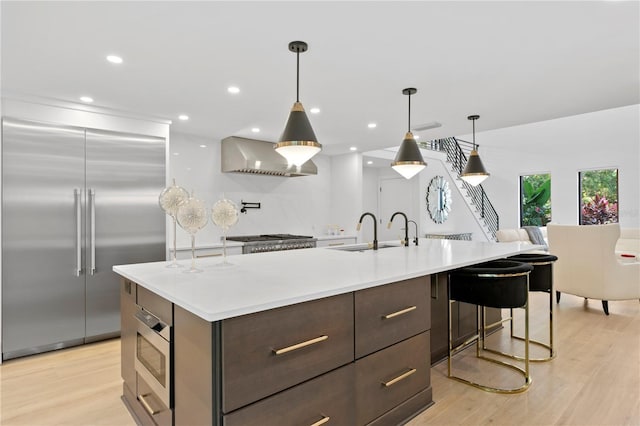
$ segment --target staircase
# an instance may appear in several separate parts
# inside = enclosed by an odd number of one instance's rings
[[[473,143],[451,137],[450,138],[438,139],[427,142],[420,142],[419,146],[423,148],[446,153],[447,162],[451,167],[451,172],[456,176],[455,183],[463,197],[466,201],[483,231],[489,241],[496,241],[496,232],[499,228],[499,218],[497,213],[487,196],[482,185],[474,186],[470,185],[459,177],[462,172],[467,161],[467,157],[472,149]]]

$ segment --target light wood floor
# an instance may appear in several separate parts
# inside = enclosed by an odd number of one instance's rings
[[[581,298],[563,295],[560,305],[556,305],[556,345],[559,357],[548,363],[533,363],[530,368],[534,383],[526,393],[515,395],[504,395],[488,393],[446,378],[446,361],[432,368],[432,381],[435,405],[410,422],[411,426],[433,425],[482,424],[507,425],[640,425],[640,305],[639,301],[610,302],[610,316],[604,316],[599,301],[591,301],[586,305]],[[4,426],[15,425],[105,425],[122,426],[135,424],[120,399],[121,389],[119,353],[120,345],[117,339],[66,350],[8,361],[0,366],[0,424]],[[455,371],[462,375],[472,375],[478,380],[491,381],[515,379],[497,372],[493,366],[475,359],[473,350],[467,350],[454,360]],[[532,336],[546,340],[546,301],[540,293],[532,299]],[[492,336],[490,343],[511,347],[511,341],[505,337],[507,333],[499,332]],[[539,348],[532,348],[533,355],[541,355]]]

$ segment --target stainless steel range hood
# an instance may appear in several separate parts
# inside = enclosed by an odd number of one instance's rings
[[[317,175],[317,166],[310,160],[305,163],[300,167],[288,164],[286,159],[275,151],[271,142],[257,140],[232,136],[223,139],[221,142],[221,172],[227,172],[244,173],[291,177],[300,176]]]

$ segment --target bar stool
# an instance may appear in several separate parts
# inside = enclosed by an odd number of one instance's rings
[[[549,254],[528,253],[530,254],[521,254],[510,257],[506,259],[526,263],[532,266],[533,270],[529,276],[529,291],[546,292],[549,296],[549,344],[530,339],[529,342],[545,348],[549,350],[549,356],[540,358],[530,358],[529,362],[545,362],[554,359],[556,355],[553,345],[553,280],[552,267],[554,262],[558,260],[557,256]],[[524,340],[522,337],[514,335],[513,314],[513,308],[510,311],[510,317],[493,324],[485,325],[483,329],[490,328],[503,322],[510,321],[510,325],[511,337],[520,340]],[[525,358],[512,354],[510,354],[486,347],[485,334],[483,334],[483,349],[487,351],[519,360],[523,360]]]
[[[449,308],[449,336],[448,377],[486,391],[511,394],[526,391],[532,382],[529,372],[529,308],[528,304],[529,274],[533,269],[531,265],[510,260],[497,260],[455,270],[449,273],[449,307],[453,301],[465,302],[476,305],[476,314],[478,318],[477,329],[477,334],[455,348],[452,347],[452,326],[451,309]],[[481,355],[481,344],[484,334],[484,307],[505,308],[525,308],[525,346],[524,369],[506,362]],[[524,384],[516,388],[497,388],[477,383],[451,374],[453,356],[475,340],[476,346],[476,357],[514,370],[521,374],[524,378]]]

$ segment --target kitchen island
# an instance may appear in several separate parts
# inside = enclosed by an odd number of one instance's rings
[[[200,259],[199,266],[205,272],[190,274],[167,268],[163,262],[117,266],[113,269],[122,276],[122,357],[123,393],[125,401],[141,423],[238,425],[259,424],[361,424],[399,424],[414,416],[432,403],[430,381],[430,275],[531,250],[537,247],[518,243],[490,243],[421,239],[419,246],[382,248],[378,250],[351,251],[323,248],[265,253],[231,257],[232,267],[219,266],[220,259]],[[171,347],[166,353],[168,371],[156,375],[164,380],[165,399],[139,374],[140,366],[135,364],[136,350],[140,350],[139,321],[132,319],[139,307],[161,319],[171,330]],[[147,370],[162,371],[154,362],[147,362]]]

